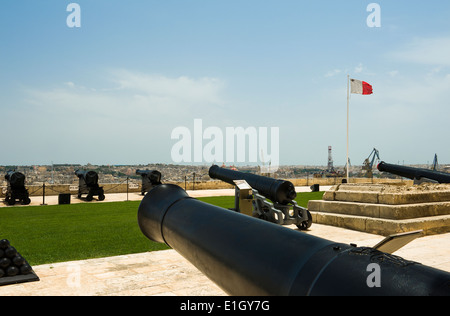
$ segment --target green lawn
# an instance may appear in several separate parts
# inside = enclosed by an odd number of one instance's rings
[[[0,239],[8,239],[27,260],[32,266],[42,264],[111,256],[167,249],[166,245],[149,241],[141,232],[137,223],[137,212],[140,201],[130,201],[126,202],[86,203],[63,205],[15,207],[0,207]],[[226,208],[232,208],[234,204],[234,197],[211,197],[199,199],[205,202]],[[309,199],[321,199],[324,192],[313,192],[309,193],[299,193],[297,199],[298,204],[305,207]]]
[[[309,200],[321,200],[324,194],[324,192],[301,192],[303,193],[298,193],[297,196],[296,201],[298,205],[306,208]]]

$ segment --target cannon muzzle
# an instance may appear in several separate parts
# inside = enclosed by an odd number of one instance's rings
[[[11,187],[18,188],[24,187],[25,183],[25,176],[23,173],[10,170],[6,173],[5,178],[8,182]]]
[[[254,189],[264,196],[275,202],[282,204],[286,204],[292,202],[296,197],[296,193],[294,185],[291,182],[258,175],[231,170],[220,167],[216,165],[212,165],[209,170],[209,176],[214,179],[218,179],[230,184],[234,185],[234,180],[244,180]]]
[[[98,176],[97,172],[93,171],[77,170],[76,169],[75,173],[78,177],[79,178],[84,180],[86,185],[89,187],[93,186],[98,185]]]
[[[154,241],[164,243],[177,251],[226,292],[231,295],[426,295],[450,295],[450,273],[416,263],[366,247],[357,247],[324,239],[238,213],[205,203],[190,197],[181,187],[169,184],[162,184],[149,191],[141,202],[138,212],[138,222],[141,230],[145,236]],[[380,286],[372,283],[374,263],[379,268]]]
[[[162,175],[161,172],[160,172],[156,170],[139,170],[139,169],[135,171],[137,175],[141,175],[142,178],[146,178],[152,183],[150,184],[156,185],[161,184],[161,179]]]
[[[443,183],[450,183],[450,174],[421,168],[417,168],[398,165],[386,163],[383,161],[377,165],[378,170],[386,172],[414,180],[430,180],[434,182]]]
[[[98,195],[98,199],[102,202],[105,198],[103,187],[100,187],[98,182],[99,178],[97,172],[94,171],[76,170],[75,173],[79,179],[78,198],[81,198],[83,194],[87,194],[86,199],[88,201],[92,201],[94,195]]]
[[[141,195],[142,194],[143,195],[154,187],[161,184],[162,173],[156,170],[139,170],[139,169],[135,171],[137,175],[141,175],[142,179]]]

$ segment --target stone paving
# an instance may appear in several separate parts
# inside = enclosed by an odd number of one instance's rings
[[[223,291],[174,250],[159,251],[104,258],[42,265],[33,267],[34,271],[39,276],[40,281],[0,287],[0,296],[114,296],[221,296],[227,295]],[[450,272],[450,233],[447,234],[428,236],[417,239],[395,253],[395,255],[443,270]],[[311,229],[305,233],[336,241],[347,243],[355,243],[359,246],[372,246],[379,242],[384,237],[335,227],[317,224],[313,224]],[[294,229],[295,225],[288,227]]]

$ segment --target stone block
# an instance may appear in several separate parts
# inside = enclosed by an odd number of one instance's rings
[[[426,183],[419,185],[353,184],[344,184],[336,185],[324,194],[323,200],[308,202],[308,208],[313,216],[313,222],[387,236],[392,234],[417,230],[423,230],[425,235],[436,234],[450,232],[450,184],[435,184]]]

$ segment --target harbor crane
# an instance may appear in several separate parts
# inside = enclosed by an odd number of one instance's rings
[[[373,178],[373,174],[372,169],[376,160],[377,162],[381,161],[381,160],[379,156],[379,151],[375,148],[373,148],[373,149],[369,156],[365,159],[363,163],[362,170],[365,171],[365,176],[368,178]]]

